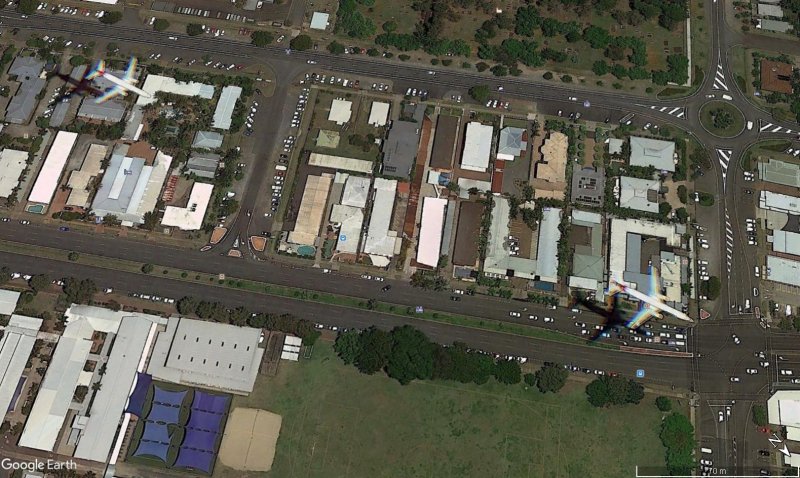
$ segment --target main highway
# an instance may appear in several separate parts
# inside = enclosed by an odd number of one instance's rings
[[[752,259],[757,251],[742,240],[741,222],[754,214],[755,203],[742,201],[740,159],[748,147],[761,140],[776,138],[795,140],[800,129],[796,123],[775,121],[768,113],[749,101],[736,83],[729,57],[732,46],[754,44],[782,51],[799,49],[795,43],[778,47],[760,37],[730,31],[726,23],[726,2],[709,0],[711,44],[702,84],[690,96],[666,101],[616,92],[595,91],[579,86],[520,78],[497,78],[458,70],[438,69],[430,76],[428,67],[357,56],[339,57],[316,51],[289,51],[277,46],[261,48],[222,38],[189,37],[143,30],[142,26],[103,25],[92,21],[47,15],[34,15],[28,18],[6,11],[0,12],[1,26],[110,40],[119,43],[227,57],[239,61],[270,65],[276,74],[279,89],[310,68],[306,61],[315,60],[314,69],[394,81],[395,86],[414,85],[434,92],[465,91],[477,84],[486,84],[507,98],[534,101],[543,107],[583,112],[583,119],[598,120],[614,115],[613,121],[633,112],[639,120],[671,125],[689,132],[708,151],[712,159],[712,176],[701,179],[705,187],[716,192],[716,208],[698,214],[708,227],[713,249],[705,253],[722,279],[723,293],[717,304],[703,304],[714,313],[712,318],[689,331],[694,359],[655,357],[550,343],[435,324],[414,322],[437,340],[461,340],[487,350],[584,365],[583,359],[629,375],[635,367],[647,370],[647,379],[690,389],[700,398],[698,426],[702,445],[715,448],[715,465],[726,468],[728,475],[759,465],[754,449],[771,447],[765,438],[754,434],[749,418],[752,403],[763,401],[776,380],[767,372],[745,376],[744,368],[758,367],[757,352],[771,358],[774,350],[782,350],[789,340],[772,341],[770,331],[761,328],[747,311],[738,312],[759,282],[752,276]],[[74,232],[60,233],[55,228],[24,226],[7,223],[0,227],[0,238],[208,272],[223,272],[230,275],[364,297],[383,297],[376,285],[351,276],[330,277],[310,268],[291,268],[276,263],[235,260],[217,255],[175,249],[155,244]],[[1,261],[29,272],[94,276],[100,281],[127,289],[134,287],[158,287],[166,295],[201,295],[232,304],[252,304],[254,309],[285,310],[323,322],[345,326],[390,325],[407,319],[351,309],[334,313],[335,308],[252,295],[243,292],[187,284],[161,278],[115,273],[43,260],[32,261],[4,253]],[[386,301],[456,312],[466,307],[473,315],[509,320],[508,312],[521,306],[484,297],[465,297],[462,302],[452,302],[446,294],[418,290],[395,281]],[[709,101],[727,101],[755,125],[730,138],[720,138],[703,128],[699,120],[699,109]],[[264,179],[251,179],[242,207],[246,209],[255,205]],[[280,129],[274,127],[258,151],[277,151]],[[250,234],[251,222],[241,214],[232,227],[235,236]],[[276,111],[287,111],[287,95],[278,95],[270,106]],[[718,421],[718,412],[731,406],[731,414]],[[557,320],[564,322],[572,320],[563,310]],[[586,99],[592,107],[580,109]]]

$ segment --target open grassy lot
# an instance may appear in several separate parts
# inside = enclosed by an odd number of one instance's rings
[[[380,152],[378,146],[373,143],[363,146],[359,143],[351,145],[351,136],[357,136],[364,142],[370,134],[376,137],[383,137],[383,128],[377,128],[367,123],[372,103],[372,98],[352,94],[351,92],[318,90],[314,102],[311,123],[311,128],[306,141],[305,148],[314,152],[373,161],[377,160]],[[341,125],[328,120],[332,102],[336,98],[352,101],[350,122]],[[320,130],[338,133],[339,138],[337,147],[324,147],[317,143]]]
[[[586,401],[583,385],[570,384],[557,395],[544,395],[520,385],[504,386],[492,381],[482,386],[466,385],[449,382],[418,382],[404,387],[385,376],[363,376],[352,367],[343,365],[334,354],[330,343],[317,343],[311,359],[295,364],[284,362],[275,378],[260,378],[250,397],[235,397],[233,405],[268,409],[283,416],[283,425],[272,471],[263,474],[237,472],[217,463],[215,476],[222,478],[253,476],[290,478],[335,477],[465,477],[566,478],[576,477],[613,478],[632,476],[635,464],[658,465],[664,463],[664,450],[658,438],[661,415],[653,404],[654,397],[646,397],[641,405],[605,410],[594,409]]]

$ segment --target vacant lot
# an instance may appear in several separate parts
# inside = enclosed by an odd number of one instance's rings
[[[245,476],[282,477],[459,477],[568,478],[588,475],[596,478],[632,476],[635,464],[659,465],[664,462],[664,450],[658,438],[660,415],[649,396],[642,405],[608,410],[594,410],[586,400],[582,385],[573,385],[557,395],[542,395],[521,385],[503,386],[493,381],[483,386],[465,385],[448,382],[419,382],[404,387],[383,376],[364,376],[335,358],[330,343],[317,343],[312,359],[295,364],[282,362],[279,374],[273,378],[260,378],[255,391],[248,397],[236,397],[233,405],[263,408],[284,416],[272,472],[262,474],[237,472],[218,464],[215,475],[222,478]]]

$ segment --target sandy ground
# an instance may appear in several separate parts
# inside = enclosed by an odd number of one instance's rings
[[[267,471],[271,469],[275,454],[276,446],[282,422],[282,416],[263,410],[248,408],[235,408],[228,418],[219,455],[220,461],[226,466],[242,471]]]

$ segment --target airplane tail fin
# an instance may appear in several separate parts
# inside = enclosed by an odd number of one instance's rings
[[[91,80],[99,76],[102,76],[105,72],[105,64],[104,60],[99,60],[86,76],[87,79]]]

